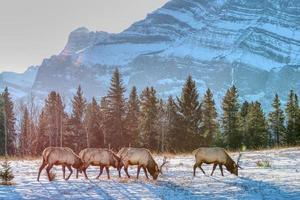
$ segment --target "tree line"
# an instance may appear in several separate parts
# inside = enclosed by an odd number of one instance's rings
[[[72,148],[77,153],[85,147],[108,147],[116,150],[124,146],[145,147],[158,152],[188,152],[200,146],[219,146],[234,150],[243,148],[254,149],[278,146],[291,146],[300,144],[300,111],[297,95],[291,90],[284,110],[277,93],[272,103],[272,111],[266,116],[259,101],[240,103],[237,88],[233,85],[227,91],[222,102],[222,111],[219,115],[216,109],[212,91],[209,88],[201,99],[192,76],[187,77],[180,96],[175,97],[171,96],[165,101],[157,96],[155,88],[147,86],[139,96],[136,87],[131,88],[129,98],[125,98],[126,91],[119,70],[115,69],[108,92],[99,102],[94,98],[89,102],[85,99],[84,94],[80,86],[72,99],[72,111],[67,113],[62,98],[59,93],[53,91],[48,94],[43,107],[36,117],[35,106],[27,104],[23,106],[19,132],[15,129],[16,120],[14,106],[7,87],[0,96],[0,156],[5,154],[25,156],[32,155],[40,155],[44,148],[51,146],[66,146]]]

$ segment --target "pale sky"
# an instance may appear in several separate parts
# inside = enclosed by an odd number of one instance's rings
[[[43,59],[59,53],[63,48],[67,41],[68,36],[71,31],[79,27],[84,26],[91,30],[105,31],[115,33],[120,32],[128,27],[134,22],[143,19],[149,13],[165,4],[169,0],[46,0],[0,0],[0,72],[5,71],[10,71],[21,72],[25,71],[28,66],[41,64]]]

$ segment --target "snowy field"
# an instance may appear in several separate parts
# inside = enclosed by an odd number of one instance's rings
[[[290,199],[300,199],[300,148],[291,148],[287,149],[259,151],[243,153],[240,163],[243,169],[239,171],[239,177],[230,174],[226,171],[223,178],[218,168],[216,170],[214,176],[203,175],[201,171],[197,169],[197,173],[195,179],[192,175],[192,167],[194,163],[194,158],[192,155],[186,156],[173,156],[169,157],[169,162],[164,170],[164,174],[159,177],[158,181],[146,180],[142,170],[141,169],[140,179],[133,178],[129,179],[125,178],[125,173],[122,171],[123,178],[119,179],[115,169],[111,169],[111,180],[107,180],[105,170],[99,180],[94,179],[98,173],[98,168],[88,168],[88,175],[91,180],[85,180],[81,174],[80,179],[75,179],[75,174],[73,174],[69,181],[63,181],[60,167],[53,168],[56,174],[56,180],[52,182],[47,181],[45,170],[42,174],[40,183],[36,181],[38,168],[40,164],[41,160],[27,161],[12,161],[16,185],[12,186],[0,186],[0,199],[10,200],[25,199]],[[262,160],[269,160],[271,167],[267,168],[257,166],[256,162]],[[204,165],[204,169],[209,175],[212,169],[212,165]],[[136,174],[136,168],[131,168],[129,172],[134,178]],[[162,163],[162,157],[157,157],[158,163]],[[235,160],[238,155],[233,152],[232,156]]]

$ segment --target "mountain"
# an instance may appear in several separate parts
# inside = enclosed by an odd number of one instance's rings
[[[0,91],[3,91],[7,86],[9,89],[9,91],[15,100],[25,98],[30,94],[36,75],[38,71],[38,67],[36,66],[30,66],[26,71],[22,73],[8,72],[4,72],[0,73]]]
[[[71,98],[80,83],[88,99],[94,96],[99,97],[105,95],[109,84],[112,71],[117,67],[122,71],[124,82],[129,90],[134,84],[140,90],[147,86],[152,85],[158,90],[158,94],[165,98],[169,95],[178,95],[187,76],[191,74],[196,81],[201,96],[208,87],[212,89],[217,103],[219,106],[225,91],[234,83],[239,90],[241,100],[260,100],[268,110],[272,98],[276,92],[284,99],[287,95],[288,90],[293,89],[300,94],[300,1],[295,0],[171,0],[162,7],[148,15],[145,19],[137,22],[119,34],[112,34],[104,32],[93,32],[83,27],[74,30],[70,35],[65,48],[60,54],[44,60],[39,69],[32,89],[38,96],[43,97],[51,90],[56,90],[62,93],[66,98]]]

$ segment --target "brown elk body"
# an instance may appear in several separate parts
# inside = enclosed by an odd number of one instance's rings
[[[143,168],[145,174],[148,179],[148,175],[147,170],[153,178],[155,180],[156,180],[161,170],[160,169],[154,159],[151,153],[148,149],[142,148],[136,148],[126,147],[121,149],[118,153],[123,162],[125,174],[130,178],[130,176],[128,173],[128,166],[131,165],[136,165],[138,166],[137,171],[137,178],[139,177],[140,169]],[[165,163],[164,161],[163,166]]]
[[[49,181],[51,180],[50,173],[51,168],[55,165],[61,165],[63,170],[63,176],[65,180],[65,166],[69,169],[70,173],[68,177],[66,179],[67,180],[69,179],[73,172],[72,167],[76,169],[81,170],[83,166],[83,163],[79,157],[74,153],[72,149],[65,147],[48,147],[43,151],[42,155],[43,159],[42,165],[40,166],[37,180],[39,181],[41,171],[46,167],[46,169]]]
[[[195,154],[195,159],[196,161],[194,165],[194,175],[195,177],[196,168],[199,167],[204,174],[206,174],[205,173],[201,166],[203,163],[208,164],[214,164],[213,167],[213,171],[212,169],[211,175],[213,175],[214,171],[218,164],[220,170],[223,177],[223,170],[222,166],[224,165],[229,172],[233,174],[238,175],[238,166],[223,148],[215,147],[210,147],[212,148],[206,147],[202,147],[204,148],[199,148],[193,151],[194,156]]]
[[[83,171],[86,178],[88,178],[86,172],[86,170],[90,165],[95,166],[100,166],[100,172],[98,176],[96,177],[98,178],[100,177],[102,173],[104,168],[105,168],[107,173],[108,179],[110,179],[109,170],[110,166],[115,168],[119,171],[119,175],[120,177],[120,173],[121,159],[115,153],[107,149],[97,148],[88,148],[83,150],[82,150],[79,155],[82,160],[84,163]]]

